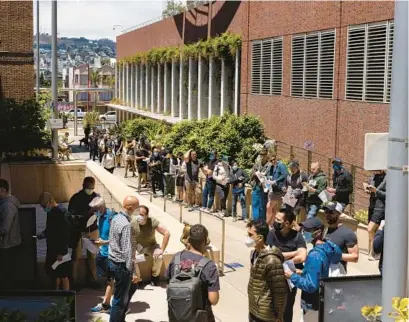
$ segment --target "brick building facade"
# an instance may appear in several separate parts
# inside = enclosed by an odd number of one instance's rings
[[[264,122],[267,135],[275,139],[303,149],[306,142],[313,143],[313,151],[329,157],[338,155],[350,164],[363,165],[364,134],[370,132],[388,132],[389,91],[393,34],[394,1],[281,1],[268,2],[260,1],[215,1],[211,6],[205,5],[184,13],[126,33],[117,38],[118,59],[154,48],[192,43],[227,31],[242,35],[242,46],[240,56],[240,113],[258,114]]]
[[[14,98],[18,100],[23,100],[32,98],[34,94],[34,67],[33,44],[33,1],[0,1],[0,98]]]

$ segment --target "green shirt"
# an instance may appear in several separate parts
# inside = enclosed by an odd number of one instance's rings
[[[149,217],[145,225],[140,225],[134,217],[131,223],[132,229],[134,230],[136,237],[136,242],[145,248],[146,247],[152,246],[157,244],[155,236],[156,230],[160,223],[157,219],[150,217]]]

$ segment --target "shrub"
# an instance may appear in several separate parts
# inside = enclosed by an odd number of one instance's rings
[[[133,138],[138,138],[142,135],[146,135],[150,142],[157,140],[155,143],[161,143],[164,135],[169,127],[166,123],[150,119],[144,118],[136,118],[126,122],[123,128],[122,133],[125,137],[131,136]],[[159,140],[157,139],[159,135]]]
[[[4,157],[9,155],[22,154],[27,155],[31,150],[50,147],[50,133],[45,128],[46,122],[43,107],[34,100],[29,100],[19,103],[12,99],[8,99],[0,102],[0,137],[5,138],[0,146],[0,154]]]

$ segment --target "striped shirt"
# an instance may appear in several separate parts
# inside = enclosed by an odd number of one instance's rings
[[[124,213],[121,212],[112,219],[110,231],[109,236],[109,259],[117,263],[125,263],[127,268],[129,272],[132,272],[134,268],[134,264],[133,257],[135,253],[132,242],[131,235],[130,217]]]

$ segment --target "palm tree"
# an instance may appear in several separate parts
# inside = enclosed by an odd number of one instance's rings
[[[100,72],[96,70],[91,70],[90,73],[90,78],[91,86],[95,88],[98,88],[98,86],[100,83],[102,78]]]

